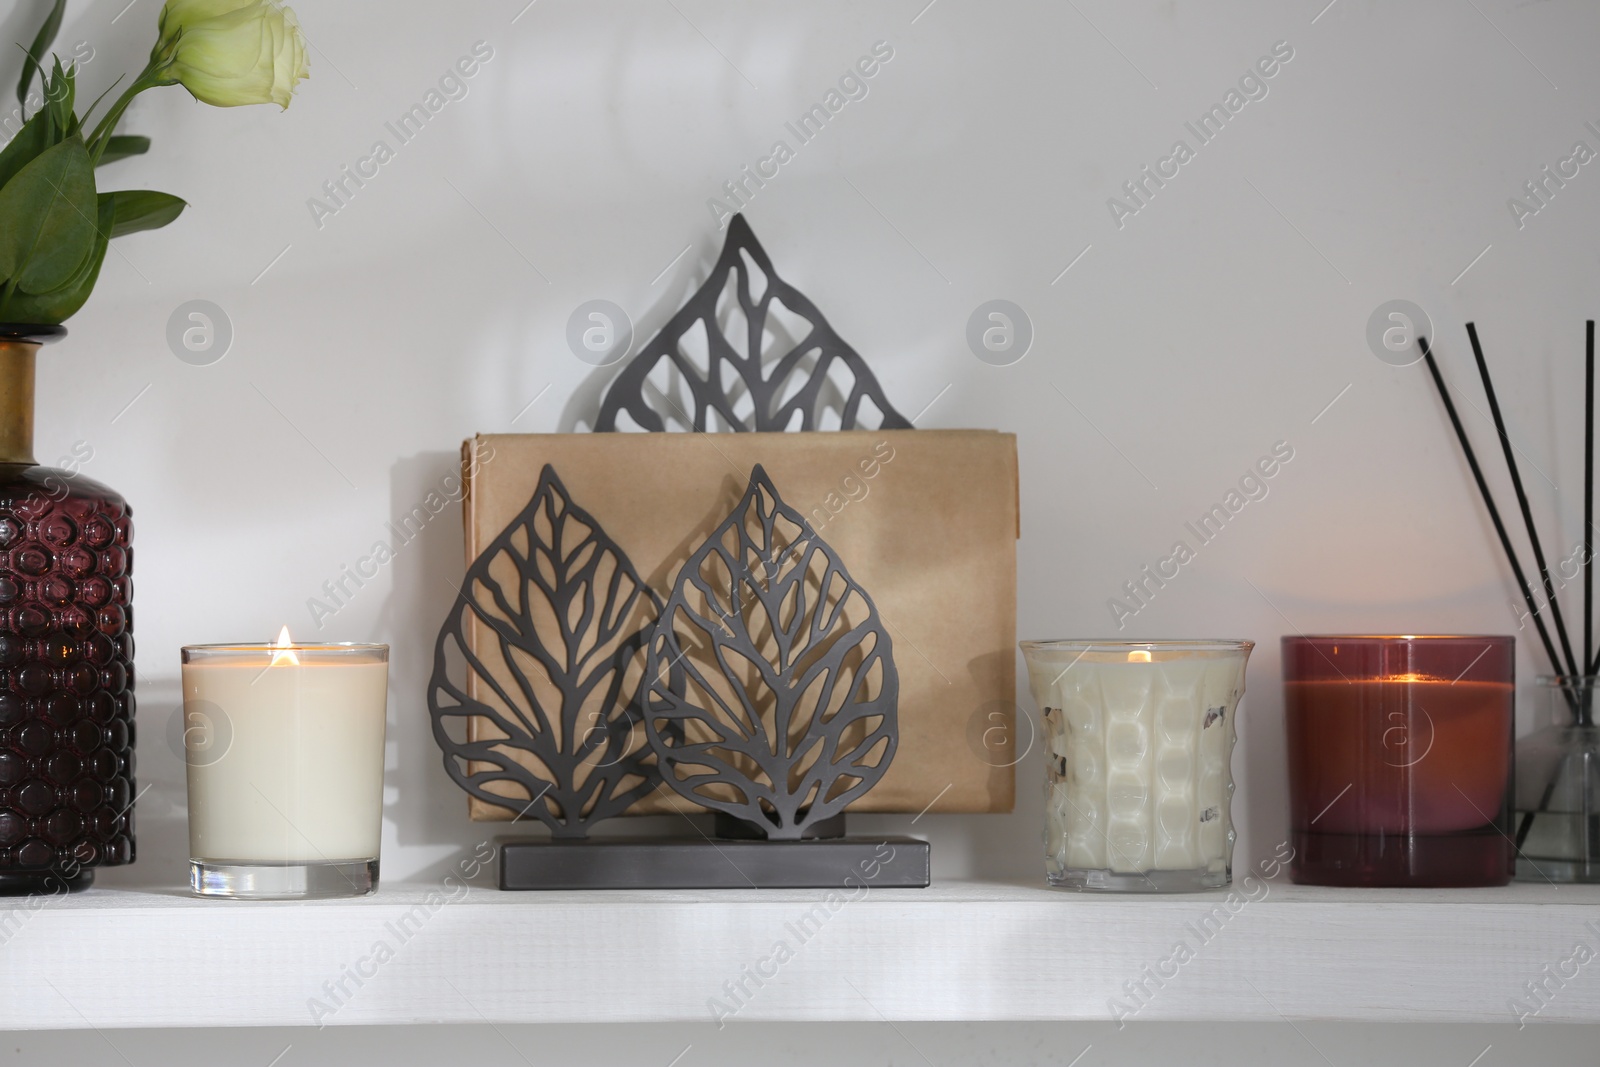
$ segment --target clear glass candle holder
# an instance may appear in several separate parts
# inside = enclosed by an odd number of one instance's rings
[[[1600,729],[1596,725],[1597,690],[1600,680],[1593,676],[1546,676],[1536,679],[1536,703],[1542,727],[1517,742],[1516,769],[1515,834],[1518,851],[1516,874],[1519,879],[1540,882],[1600,883]]]
[[[1371,887],[1457,887],[1505,885],[1513,865],[1511,817],[1515,641],[1509,636],[1441,635],[1318,635],[1282,639],[1293,880],[1300,884]]]
[[[1053,640],[1021,642],[1032,690],[1045,722],[1047,772],[1044,838],[1047,882],[1053,886],[1085,890],[1140,892],[1189,892],[1228,886],[1235,835],[1230,808],[1233,785],[1230,765],[1237,707],[1244,690],[1251,641],[1179,641]]]
[[[203,897],[304,898],[359,896],[374,891],[378,883],[382,811],[388,646],[367,644],[291,645],[284,643],[187,646],[182,649],[183,733],[186,757],[192,892]]]

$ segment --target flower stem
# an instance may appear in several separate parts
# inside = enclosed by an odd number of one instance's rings
[[[116,101],[98,123],[86,143],[90,157],[91,166],[97,165],[126,109],[137,95],[147,89],[174,83],[159,76],[159,64],[153,59],[128,88]]]

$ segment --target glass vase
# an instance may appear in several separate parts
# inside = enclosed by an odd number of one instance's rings
[[[0,326],[0,894],[46,893],[83,888],[92,883],[94,868],[132,863],[135,856],[133,827],[135,714],[131,592],[131,511],[121,495],[77,472],[39,466],[32,455],[34,360],[40,344],[65,335],[61,326]]]
[[[1517,742],[1515,824],[1518,853],[1516,873],[1520,880],[1563,883],[1600,883],[1600,729],[1595,723],[1597,677],[1547,676],[1536,679],[1536,705],[1543,727]]]

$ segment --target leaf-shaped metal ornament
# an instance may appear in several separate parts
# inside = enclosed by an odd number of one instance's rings
[[[530,502],[468,569],[462,589],[438,638],[428,699],[434,732],[450,776],[473,797],[543,822],[556,837],[584,837],[590,824],[617,815],[658,787],[660,781],[640,728],[646,678],[645,647],[659,614],[660,600],[594,518],[574,503],[552,467],[546,464]],[[678,667],[663,667],[663,689],[682,688]]]
[[[683,565],[650,642],[646,731],[666,784],[689,800],[748,822],[771,839],[798,839],[808,826],[831,817],[874,787],[896,753],[898,681],[889,634],[867,592],[852,579],[840,558],[780,496],[759,464],[739,505]],[[668,666],[679,665],[687,678],[680,689],[666,683]]]
[[[866,361],[834,331],[820,311],[804,294],[779,278],[742,214],[731,218],[726,241],[710,277],[611,383],[603,400],[595,429],[614,432],[624,412],[640,429],[662,432],[672,420],[691,430],[779,431],[819,429],[826,411],[837,409],[840,429],[911,429],[911,422],[892,407]],[[877,425],[862,424],[863,408],[876,408]]]

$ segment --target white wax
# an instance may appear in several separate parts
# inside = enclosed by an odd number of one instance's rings
[[[1153,662],[1129,662],[1126,653],[1035,652],[1044,662],[1029,665],[1035,700],[1045,710],[1048,771],[1046,825],[1047,861],[1054,870],[1078,869],[1138,872],[1157,870],[1227,870],[1234,840],[1230,807],[1233,786],[1229,764],[1235,732],[1233,720],[1244,683],[1245,656],[1176,655]]]
[[[387,663],[382,661],[328,662],[303,653],[305,663],[269,665],[264,653],[229,661],[185,663],[181,669],[187,726],[194,726],[196,713],[221,720],[211,726],[228,747],[215,762],[191,756],[188,768],[190,858],[217,863],[312,863],[375,859],[380,852]]]

